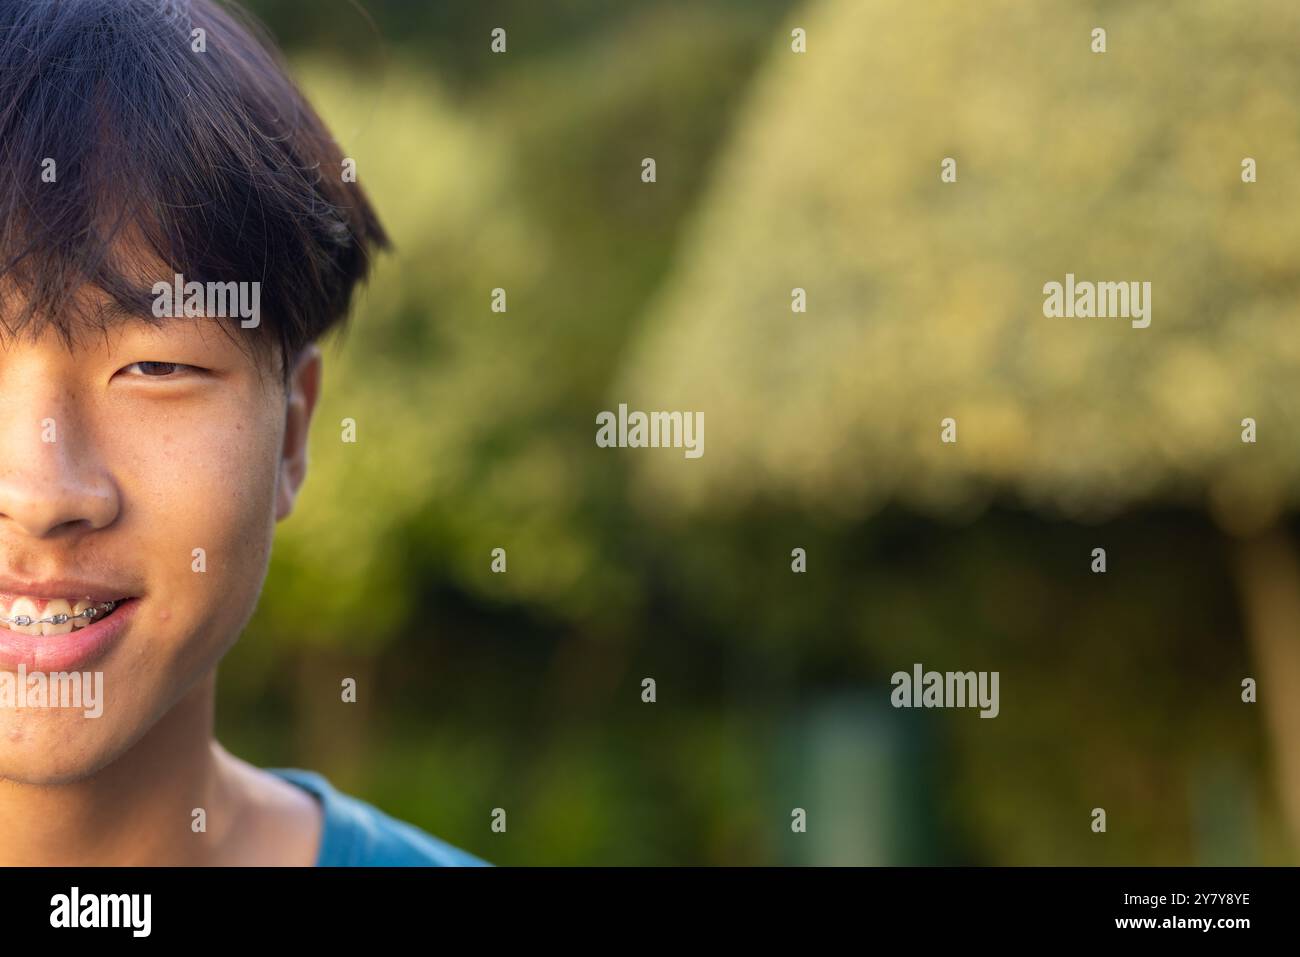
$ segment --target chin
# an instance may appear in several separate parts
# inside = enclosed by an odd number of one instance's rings
[[[106,718],[88,719],[81,712],[62,710],[37,714],[27,710],[1,709],[0,714],[0,741],[4,742],[0,756],[0,780],[35,786],[50,786],[70,784],[94,775],[117,758],[125,749],[113,736],[108,724],[98,727]]]

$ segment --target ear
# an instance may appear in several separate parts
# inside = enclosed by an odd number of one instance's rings
[[[318,397],[321,377],[322,360],[319,348],[313,343],[303,349],[290,376],[286,408],[286,418],[277,485],[275,521],[281,521],[291,513],[299,490],[305,479],[307,468],[307,451],[309,428]]]

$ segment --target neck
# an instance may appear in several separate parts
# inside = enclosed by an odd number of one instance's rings
[[[0,778],[0,866],[36,866],[203,865],[217,863],[239,803],[234,771],[224,750],[213,740],[215,669],[124,753],[94,773],[66,783],[34,785]],[[195,809],[205,811],[207,831],[194,831]]]

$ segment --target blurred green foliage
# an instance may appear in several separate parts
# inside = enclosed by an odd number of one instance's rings
[[[643,457],[650,501],[670,495],[719,508],[736,507],[756,494],[777,494],[846,516],[863,516],[891,499],[940,514],[974,513],[997,494],[1033,508],[1094,520],[1137,502],[1209,506],[1230,526],[1267,522],[1295,501],[1300,484],[1300,444],[1268,440],[1242,452],[1241,419],[1252,415],[1278,438],[1300,428],[1294,385],[1300,370],[1300,335],[1293,322],[1300,242],[1300,182],[1284,172],[1300,163],[1300,121],[1288,90],[1299,74],[1285,38],[1300,37],[1300,7],[1282,0],[1259,4],[1248,19],[1215,0],[1130,4],[918,3],[839,0],[808,10],[814,53],[773,57],[717,170],[717,189],[700,211],[621,386],[634,408],[670,395],[675,407],[705,410],[721,447],[697,469],[681,469],[668,457]],[[1125,319],[1045,319],[1043,285],[1071,273],[1080,281],[1150,281],[1153,291],[1153,325],[1135,330]],[[934,440],[948,415],[962,428],[956,447]],[[1264,173],[1250,186],[1240,179],[1243,156],[1255,157]],[[790,289],[808,289],[808,314],[791,316]],[[1108,29],[1108,52],[1091,52],[1092,27]],[[940,181],[942,158],[957,159],[958,182]]]
[[[1236,56],[1215,82],[1185,80],[1186,61],[1123,48],[1116,33],[1162,28],[1154,6],[1111,7],[1113,72],[1062,57],[1041,32],[1048,20],[1087,56],[1087,12],[945,4],[740,2],[365,3],[375,31],[353,3],[252,3],[287,48],[297,76],[351,158],[396,243],[360,300],[349,335],[329,348],[305,494],[279,531],[267,586],[252,626],[223,666],[218,728],[233,750],[261,763],[309,765],[388,810],[498,863],[1244,863],[1285,860],[1254,716],[1228,704],[1244,664],[1232,596],[1217,558],[1218,531],[1163,479],[1204,472],[1214,440],[1198,435],[1191,459],[1155,466],[1141,443],[1180,426],[1179,379],[1207,366],[1274,411],[1291,346],[1250,353],[1283,319],[1286,262],[1248,246],[1287,240],[1278,184],[1243,198],[1233,187],[1238,139],[1278,144],[1279,100],[1244,71],[1264,57],[1266,86],[1290,68],[1267,34],[1214,40],[1223,24],[1204,3],[1162,36],[1186,56]],[[1068,271],[1187,281],[1185,294],[1158,293],[1152,330],[1085,325],[1054,338],[1037,331],[1035,285]],[[645,408],[701,408],[709,420],[708,454],[685,468],[679,455],[602,453],[593,446],[595,412],[629,399]],[[910,665],[1002,670],[1001,718],[882,709],[891,670]],[[1009,485],[1029,504],[1103,503],[1131,476],[1152,507],[1088,526],[996,507],[970,525],[971,509]],[[1241,301],[1259,329],[1237,344],[1215,339],[1212,264],[1227,256],[1273,269],[1233,280],[1271,295]],[[944,414],[1001,423],[993,435],[962,433],[970,451],[952,476],[904,435]],[[1101,537],[1141,575],[1090,576],[1081,558]],[[1106,443],[1063,459],[1025,437],[1064,421],[1070,440]],[[1188,157],[1228,131],[1222,185]],[[802,844],[789,833],[791,807],[838,829]],[[940,192],[937,158],[960,153],[957,209]],[[1170,177],[1143,178],[1132,170],[1151,151],[1168,156]],[[1117,807],[1106,841],[1091,839],[1088,810]],[[787,38],[798,23],[819,55],[793,60]],[[810,315],[789,315],[791,286],[810,287]],[[339,680],[359,677],[362,703],[338,704]],[[491,27],[509,28],[510,55],[488,53]],[[1164,336],[1173,352],[1129,346],[1133,336]],[[809,549],[809,574],[789,573],[793,546]],[[508,835],[488,831],[491,808],[509,811]],[[641,157],[657,157],[658,183],[639,182]],[[1216,226],[1229,211],[1265,234]],[[507,549],[508,574],[490,573],[491,549]],[[658,703],[641,703],[643,677],[657,678]],[[508,313],[490,311],[493,288],[507,289]],[[1221,368],[1206,358],[1228,348],[1241,359]],[[356,420],[357,444],[339,441],[345,418]]]

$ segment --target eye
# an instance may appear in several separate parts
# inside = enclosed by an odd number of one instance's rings
[[[174,379],[183,378],[188,373],[199,373],[203,370],[195,366],[180,363],[152,361],[142,361],[131,364],[120,371],[134,376],[161,379]],[[139,373],[131,373],[132,369],[138,369]]]

